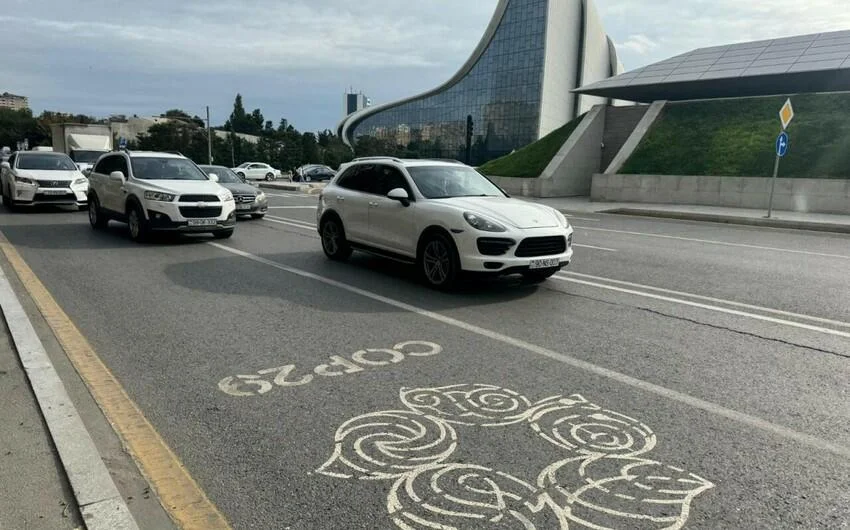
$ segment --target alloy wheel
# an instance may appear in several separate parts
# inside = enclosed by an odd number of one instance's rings
[[[424,249],[423,256],[424,272],[429,282],[435,285],[441,285],[446,282],[450,274],[451,262],[451,258],[449,250],[443,242],[438,240],[435,240],[428,243]]]
[[[339,250],[339,239],[340,237],[338,225],[333,221],[329,221],[325,223],[322,233],[322,242],[326,252],[330,255],[336,255]]]

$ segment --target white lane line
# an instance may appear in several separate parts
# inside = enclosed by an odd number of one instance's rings
[[[315,226],[311,226],[305,223],[295,223],[278,219],[268,215],[262,220],[264,221],[278,224],[285,225],[310,231],[315,231]]]
[[[116,486],[102,458],[30,320],[2,269],[0,269],[0,306],[16,350],[40,409],[80,510],[85,519],[85,526],[92,530],[105,530],[119,528],[126,530],[138,530],[138,526]]]
[[[309,209],[313,210],[317,209],[317,206],[313,205],[315,206],[268,206],[268,209]]]
[[[301,220],[297,219],[289,218],[274,216],[268,216],[267,214],[266,219],[270,219],[269,218],[284,222],[295,223],[303,225],[307,228],[314,230],[316,229],[316,224]]]
[[[754,305],[679,291],[662,288],[641,284],[567,271],[562,271],[559,275],[577,277],[632,287],[680,296],[684,296],[695,299],[758,311],[830,325],[850,328],[850,322],[845,322],[785,311]]]
[[[737,243],[733,243],[714,240],[709,240],[676,236],[628,231],[610,229],[583,227],[573,227],[579,229],[593,231],[615,233],[647,237],[676,240],[710,244],[724,246],[771,251],[786,253],[799,254],[833,258],[846,259],[850,260],[850,255],[833,254],[781,248]]]
[[[584,248],[593,249],[603,251],[614,252],[618,252],[618,250],[609,248],[595,246],[582,244],[573,244],[573,247]]]
[[[558,352],[500,333],[393,299],[329,278],[300,269],[278,263],[244,251],[209,241],[207,244],[226,252],[281,270],[300,277],[317,281],[448,325],[521,349],[552,359],[585,371],[704,411],[758,429],[793,440],[801,444],[841,456],[850,460],[850,447],[845,446],[816,437],[721,405],[652,383]]]
[[[552,279],[598,288],[674,303],[753,319],[817,332],[846,338],[850,338],[850,332],[846,332],[767,316],[736,310],[665,296],[593,282],[563,276],[555,275]]]

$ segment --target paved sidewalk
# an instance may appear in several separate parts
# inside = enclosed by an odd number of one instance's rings
[[[57,453],[25,374],[16,353],[5,321],[0,317],[0,404],[0,463],[0,529],[54,530],[82,528],[83,522]]]
[[[736,224],[755,226],[846,233],[850,233],[850,215],[840,215],[779,211],[774,211],[771,219],[765,219],[767,211],[728,207],[610,202],[593,202],[587,197],[526,199],[531,201],[543,203],[567,213],[609,213],[638,216]]]

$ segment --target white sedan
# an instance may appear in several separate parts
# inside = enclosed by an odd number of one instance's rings
[[[237,167],[232,169],[236,174],[245,179],[250,180],[261,180],[272,181],[281,177],[281,171],[273,168],[269,165],[264,163],[250,162],[246,162]]]
[[[12,154],[7,162],[3,162],[0,171],[0,190],[3,204],[8,207],[41,205],[46,204],[69,206],[85,208],[87,204],[88,180],[78,169],[74,162],[65,153],[34,151],[23,151]]]
[[[564,215],[551,207],[510,198],[498,187],[471,167],[458,163],[429,160],[407,160],[374,157],[357,160],[342,167],[335,178],[321,193],[318,211],[318,226],[324,252],[332,260],[346,260],[354,249],[417,265],[427,283],[436,288],[449,288],[460,278],[462,271],[499,275],[520,274],[533,283],[543,281],[571,262],[573,230]]]

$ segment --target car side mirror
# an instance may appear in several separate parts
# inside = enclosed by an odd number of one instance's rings
[[[217,174],[213,173],[209,173],[208,176],[210,181],[215,182],[219,182],[219,178]]]
[[[123,183],[126,179],[126,178],[122,171],[114,171],[109,174],[110,180],[119,181]]]
[[[394,200],[399,201],[404,207],[408,207],[410,204],[410,197],[408,193],[405,189],[401,188],[395,188],[390,191],[387,195],[388,198]]]

